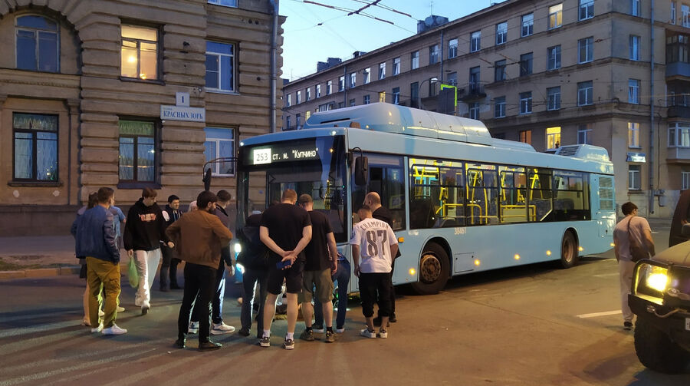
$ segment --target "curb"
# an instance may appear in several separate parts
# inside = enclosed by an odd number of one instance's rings
[[[46,268],[31,269],[12,271],[0,271],[0,280],[4,280],[28,278],[38,278],[51,277],[65,275],[79,274],[80,270],[80,266],[76,266],[72,267]]]

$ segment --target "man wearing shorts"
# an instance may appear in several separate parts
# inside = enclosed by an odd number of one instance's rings
[[[267,285],[268,294],[264,311],[264,326],[263,335],[260,341],[262,347],[270,347],[270,328],[274,316],[276,299],[280,293],[284,279],[286,283],[288,308],[287,313],[288,327],[283,347],[288,350],[294,349],[294,334],[297,316],[298,295],[301,291],[303,282],[303,272],[305,260],[303,250],[311,240],[312,228],[309,214],[302,208],[295,206],[297,195],[293,189],[287,189],[282,194],[281,203],[269,207],[262,215],[260,230],[260,238],[269,250],[269,269]]]
[[[307,194],[302,194],[299,198],[298,204],[308,212],[312,225],[312,239],[305,249],[306,261],[303,276],[303,286],[301,296],[302,312],[306,328],[299,338],[309,341],[314,341],[314,332],[312,326],[312,316],[314,312],[312,301],[314,294],[314,288],[316,288],[316,296],[321,304],[326,326],[325,343],[331,343],[335,341],[334,332],[332,327],[333,311],[333,289],[332,272],[337,271],[337,247],[333,231],[327,217],[323,213],[313,210],[313,198]]]

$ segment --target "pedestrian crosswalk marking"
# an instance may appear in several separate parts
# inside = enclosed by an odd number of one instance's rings
[[[605,312],[591,313],[587,314],[577,315],[578,318],[592,318],[602,316],[606,316],[620,314],[623,312],[621,310],[617,310],[615,311],[609,311]]]

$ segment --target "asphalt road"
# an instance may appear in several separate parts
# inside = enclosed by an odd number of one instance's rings
[[[456,277],[440,295],[416,296],[406,287],[399,288],[398,313],[399,321],[389,328],[389,339],[367,339],[357,336],[364,320],[356,304],[348,314],[345,333],[333,344],[297,341],[294,352],[279,348],[286,328],[285,321],[274,322],[272,348],[260,348],[255,340],[232,334],[214,337],[225,346],[216,352],[198,352],[193,336],[188,341],[188,349],[173,349],[181,292],[162,293],[154,290],[151,310],[147,316],[141,317],[133,305],[134,291],[123,283],[122,305],[128,309],[119,316],[118,324],[130,330],[128,334],[115,337],[104,337],[80,326],[83,283],[76,276],[0,281],[0,385],[182,385],[229,384],[238,385],[291,384],[352,385],[356,384],[445,385],[689,385],[690,369],[683,375],[664,375],[645,369],[635,357],[632,332],[623,331],[619,303],[617,267],[611,251],[605,255],[585,258],[581,264],[569,270],[557,269],[550,263]],[[239,327],[239,308],[235,300],[239,289],[231,286],[225,302],[225,322]],[[666,245],[667,229],[654,234],[658,247]]]

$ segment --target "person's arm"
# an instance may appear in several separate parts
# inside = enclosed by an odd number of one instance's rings
[[[221,245],[224,247],[228,246],[229,242],[234,238],[231,232],[221,221],[217,216],[213,215],[211,221],[210,219],[213,232],[219,237],[221,241]]]
[[[359,277],[360,273],[359,261],[360,257],[360,246],[356,244],[352,244],[352,254],[354,266],[354,272],[357,277]]]
[[[162,211],[159,207],[158,210],[157,217],[156,221],[158,222],[159,232],[162,241],[170,248],[174,248],[174,243],[167,237],[166,232],[167,224],[162,213]]]
[[[327,233],[327,239],[329,251],[331,258],[331,269],[333,274],[337,272],[338,260],[338,256],[337,245],[334,236],[334,232],[329,232],[331,233]]]
[[[391,255],[392,259],[395,259],[395,257],[398,251],[398,244],[392,244],[390,247]]]
[[[180,233],[180,224],[177,222],[175,222],[166,228],[166,234],[169,239],[176,243],[179,241]]]
[[[616,233],[615,231],[613,236],[614,248],[614,253],[617,261],[620,261],[619,248],[619,241]]]
[[[261,225],[260,230],[260,239],[263,244],[269,249],[283,258],[286,253],[283,249],[278,246],[269,235],[269,231],[267,227]]]
[[[126,249],[130,258],[133,254],[133,241],[132,228],[134,225],[136,215],[134,213],[134,206],[128,212],[128,213],[123,234],[123,244],[125,251]]]
[[[295,248],[291,251],[290,251],[284,256],[282,260],[284,261],[290,259],[293,264],[298,255],[304,250],[311,240],[312,236],[312,226],[308,225],[303,228],[302,237]]]
[[[116,241],[116,235],[114,227],[114,219],[111,213],[107,213],[105,221],[103,225],[103,232],[105,244],[108,252],[111,256],[111,260],[115,263],[119,263],[120,259],[119,249],[118,249]]]
[[[76,236],[79,220],[81,216],[79,215],[78,214],[71,226],[70,232],[76,239]]]
[[[643,233],[644,237],[644,241],[646,245],[647,249],[651,255],[651,256],[655,256],[656,255],[654,242],[651,233],[651,229],[649,228],[645,228]]]

